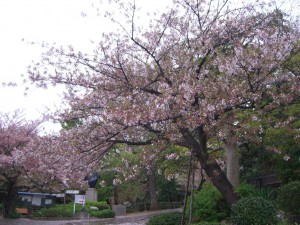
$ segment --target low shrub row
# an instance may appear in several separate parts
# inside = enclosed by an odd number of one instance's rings
[[[32,215],[33,217],[54,218],[70,218],[74,217],[74,212],[73,214],[74,207],[74,203],[69,203],[71,204],[59,205],[55,205],[54,207],[50,208],[45,208],[34,211]],[[104,218],[111,218],[115,217],[115,215],[114,211],[110,210],[108,204],[105,202],[101,202],[87,201],[85,207],[85,208],[91,217]],[[76,204],[75,211],[77,213],[81,212],[84,208],[80,205]]]
[[[182,217],[180,213],[170,213],[166,214],[163,214],[151,217],[147,223],[145,224],[148,225],[181,225],[181,219]]]
[[[34,217],[54,218],[70,218],[74,216],[73,211],[73,204],[66,204],[64,205],[55,205],[54,207],[50,208],[44,208],[34,211],[32,215]],[[80,212],[81,210],[81,208],[80,207],[76,207],[76,212]]]
[[[115,212],[109,209],[103,209],[105,210],[96,211],[92,211],[88,214],[90,214],[90,216],[100,218],[114,218],[115,216]]]

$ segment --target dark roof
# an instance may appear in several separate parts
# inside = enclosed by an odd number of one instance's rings
[[[43,193],[39,193],[25,192],[18,192],[19,195],[23,195],[38,196],[46,196],[47,197],[52,196],[56,196],[56,194]]]

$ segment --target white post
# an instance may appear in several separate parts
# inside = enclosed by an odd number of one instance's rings
[[[74,200],[74,205],[73,212],[75,215],[75,206],[76,202],[75,204],[75,198]]]

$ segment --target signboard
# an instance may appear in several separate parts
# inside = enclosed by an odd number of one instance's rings
[[[74,195],[79,194],[79,190],[66,190],[65,193],[68,194],[76,194]]]
[[[74,214],[75,212],[75,207],[76,203],[81,204],[84,206],[85,202],[85,195],[75,195],[74,203],[73,212]]]
[[[75,195],[75,201],[73,202],[78,203],[84,205],[85,203],[85,195]]]

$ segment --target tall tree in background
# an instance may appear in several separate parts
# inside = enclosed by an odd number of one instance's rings
[[[93,55],[75,51],[71,46],[67,48],[51,46],[43,56],[42,61],[29,67],[29,79],[43,88],[49,84],[63,84],[67,86],[65,100],[71,107],[60,113],[62,120],[82,119],[85,123],[73,130],[71,138],[85,154],[101,157],[112,146],[117,143],[133,145],[149,145],[154,149],[164,149],[165,144],[174,143],[189,148],[199,161],[207,175],[222,194],[228,204],[233,204],[237,199],[232,186],[216,161],[208,152],[208,142],[211,137],[218,137],[220,141],[225,140],[228,124],[234,123],[233,117],[242,110],[255,110],[257,114],[269,111],[282,105],[290,104],[299,100],[299,77],[290,71],[282,70],[282,65],[291,59],[298,51],[299,30],[292,22],[287,20],[290,28],[283,32],[280,26],[270,26],[274,11],[273,7],[258,1],[254,4],[245,5],[235,9],[228,0],[221,1],[175,0],[171,8],[145,25],[139,26],[137,6],[128,2],[111,1],[123,11],[124,20],[109,14],[110,18],[121,26],[124,32],[105,34],[96,47]],[[228,122],[228,113],[233,113]],[[127,21],[127,25],[117,21]]]

